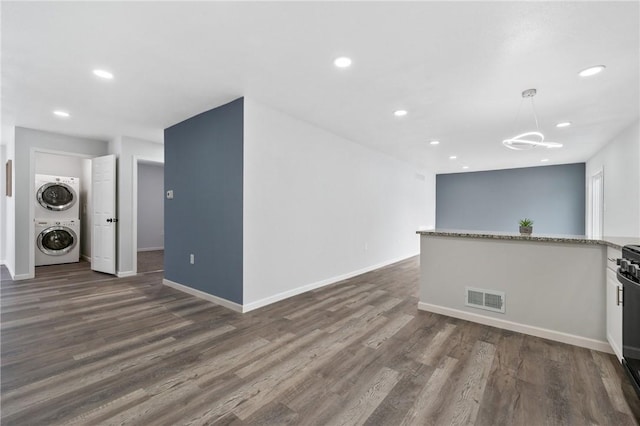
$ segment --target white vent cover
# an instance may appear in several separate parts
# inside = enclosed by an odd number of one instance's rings
[[[505,292],[470,287],[466,287],[465,301],[465,305],[468,306],[491,311],[496,312],[505,313]]]

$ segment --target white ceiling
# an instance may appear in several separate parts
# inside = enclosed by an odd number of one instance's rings
[[[243,95],[354,141],[439,173],[462,171],[462,165],[469,165],[469,171],[538,165],[543,157],[553,164],[584,161],[639,117],[640,13],[639,2],[299,2],[196,2],[142,2],[136,3],[56,2],[38,3],[2,1],[2,108],[3,142],[10,138],[11,126],[15,125],[106,140],[122,135],[162,142],[164,128]],[[521,130],[533,130],[533,117],[524,104],[519,127],[515,125],[522,90],[536,88],[535,104],[546,139],[565,144],[560,150],[538,149],[522,153],[503,148],[501,141]],[[608,66],[602,74],[588,78],[577,77],[580,70],[599,63]],[[332,65],[333,58],[344,55],[353,58],[353,67],[341,71]],[[113,71],[116,79],[104,82],[91,74],[96,67]],[[54,109],[67,109],[73,117],[63,120],[52,115]],[[557,121],[573,121],[573,127],[556,129]],[[399,119],[391,113],[401,107],[410,113]],[[442,141],[436,148],[427,143],[433,138]]]

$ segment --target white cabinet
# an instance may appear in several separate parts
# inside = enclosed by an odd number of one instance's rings
[[[606,285],[606,325],[607,339],[619,360],[622,361],[622,285],[617,278],[615,268],[615,259],[619,258],[621,254],[619,250],[608,248],[607,254]]]

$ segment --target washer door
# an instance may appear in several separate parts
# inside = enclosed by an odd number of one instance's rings
[[[77,198],[74,190],[68,184],[57,182],[51,182],[43,185],[39,188],[36,195],[38,203],[43,207],[49,210],[56,211],[63,211],[72,207],[75,203]]]
[[[37,243],[38,248],[45,254],[53,256],[60,256],[69,253],[77,245],[77,237],[75,232],[70,228],[63,226],[53,226],[43,230],[38,236]]]

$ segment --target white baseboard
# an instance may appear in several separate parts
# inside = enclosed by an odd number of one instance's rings
[[[164,250],[164,247],[153,247],[149,248],[138,248],[137,251],[140,252],[153,251],[157,251]]]
[[[91,257],[86,255],[81,255],[81,258],[89,262],[91,262]]]
[[[615,344],[615,341],[616,340],[611,337],[609,333],[607,333],[607,337],[608,341],[613,342],[614,342],[614,343],[610,343],[610,344],[612,348],[613,352],[621,363],[622,363],[623,357],[622,350]]]
[[[19,274],[15,275],[10,272],[12,279],[15,281],[25,280],[35,278],[35,274],[31,274],[27,273],[28,274]]]
[[[242,305],[242,312],[247,312],[272,304],[291,297],[347,279],[351,278],[394,263],[413,257],[419,254],[417,251],[416,253],[389,260],[344,274],[319,281],[299,287],[264,298],[247,304]]]
[[[135,272],[131,271],[125,271],[123,272],[117,272],[116,275],[119,278],[121,278],[133,276],[137,275]]]
[[[163,284],[178,290],[208,301],[227,308],[237,312],[243,313],[243,306],[237,303],[210,294],[187,286],[177,283],[167,279],[163,279]]]
[[[228,300],[172,281],[167,279],[163,279],[163,284],[205,300],[228,308],[237,312],[244,313],[266,306],[291,297],[353,277],[418,255],[420,253],[416,253],[393,259],[344,274],[309,284],[290,290],[283,292],[246,304],[239,304]]]
[[[524,324],[495,318],[451,308],[419,302],[418,309],[478,323],[499,328],[531,335],[559,342],[564,343],[608,353],[614,353],[608,342],[593,339],[557,331]]]

